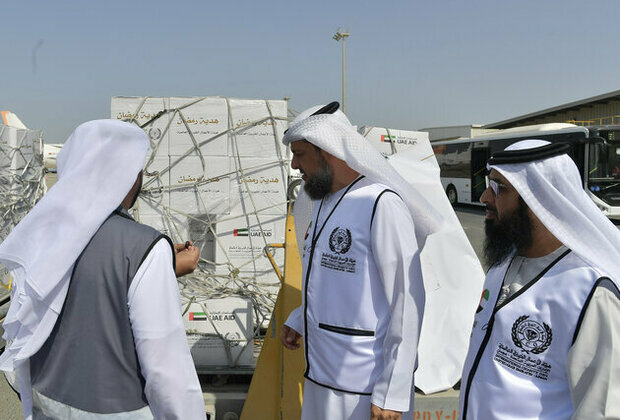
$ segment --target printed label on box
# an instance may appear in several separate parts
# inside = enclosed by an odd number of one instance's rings
[[[198,214],[205,213],[222,215],[229,213],[230,209],[229,190],[230,192],[229,159],[225,157],[210,157],[202,161],[200,157],[190,156],[183,158],[172,156],[171,160],[170,179],[170,207],[186,214]]]
[[[254,212],[267,215],[279,215],[286,214],[286,180],[288,176],[287,165],[273,159],[240,158],[242,159],[231,159],[231,169],[237,172],[230,178],[231,214],[245,213],[250,214]]]
[[[228,134],[224,134],[228,129],[228,108],[225,98],[209,97],[202,98],[182,97],[172,97],[169,102],[172,109],[178,108],[180,112],[175,115],[170,132],[170,155],[182,156],[189,152],[191,156],[199,156],[201,152],[203,156],[228,156]]]
[[[230,297],[222,299],[210,299],[197,303],[192,303],[183,317],[188,342],[195,364],[201,366],[253,365],[253,328],[251,304],[250,300],[237,297]],[[230,359],[226,352],[225,341],[230,346]],[[185,298],[182,304],[184,308],[188,304]]]
[[[122,97],[112,97],[111,106],[111,118],[126,121],[131,121],[142,127],[149,138],[153,147],[153,153],[158,156],[164,156],[169,154],[169,131],[167,131],[168,124],[173,114],[170,112],[163,112],[169,108],[169,99],[160,97]]]
[[[261,217],[261,224],[244,217],[219,222],[217,228],[217,236],[218,240],[217,257],[218,262],[228,261],[241,270],[258,272],[271,269],[271,265],[263,250],[268,243],[284,243],[285,221],[285,216],[279,216]],[[279,265],[283,263],[283,253],[276,253],[276,260]]]
[[[235,132],[231,139],[231,144],[229,148],[231,156],[238,156],[261,157],[267,158],[282,155],[284,150],[281,140],[284,132],[287,127],[287,108],[286,101],[243,100],[237,99],[230,99],[231,111],[231,117]]]
[[[418,145],[428,144],[428,133],[402,130],[395,130],[377,127],[365,127],[360,128],[361,134],[381,153],[386,157],[395,153],[403,151]],[[429,153],[432,154],[432,149]]]

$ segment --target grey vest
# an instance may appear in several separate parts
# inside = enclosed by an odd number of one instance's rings
[[[127,293],[134,276],[144,259],[158,240],[168,238],[152,228],[135,222],[124,209],[119,208],[105,221],[93,237],[76,262],[64,306],[51,334],[40,350],[30,360],[32,386],[34,390],[58,402],[92,413],[116,413],[137,410],[147,405],[144,389],[145,381],[141,374],[130,323],[127,301]]]

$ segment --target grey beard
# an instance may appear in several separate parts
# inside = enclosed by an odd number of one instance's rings
[[[487,266],[489,268],[502,263],[511,254],[514,249],[519,250],[528,248],[532,243],[532,226],[528,211],[528,207],[520,196],[519,199],[519,206],[513,213],[496,220],[485,219],[485,238],[483,248],[484,259]]]
[[[316,174],[308,177],[306,183],[305,181],[304,189],[312,200],[318,200],[324,198],[331,190],[333,182],[333,173],[325,161],[324,164]]]

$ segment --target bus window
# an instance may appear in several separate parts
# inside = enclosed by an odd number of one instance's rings
[[[471,143],[459,143],[455,144],[448,144],[444,145],[440,155],[436,158],[440,161],[441,177],[469,178],[470,166],[469,164]]]
[[[484,148],[476,149],[472,152],[471,177],[472,186],[471,193],[471,199],[473,203],[478,203],[482,194],[486,188],[485,178],[486,172],[486,165],[487,161],[490,156],[490,152],[488,147]]]
[[[620,206],[620,137],[613,134],[620,134],[620,132],[609,132],[600,134],[604,137],[608,137],[606,143],[595,143],[589,144],[588,175],[588,189],[596,196],[610,206]],[[614,138],[619,137],[618,141]]]

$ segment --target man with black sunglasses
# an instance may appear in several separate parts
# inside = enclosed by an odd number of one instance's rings
[[[620,293],[618,289],[620,278],[620,233],[584,192],[578,170],[567,153],[570,145],[525,139],[492,156],[488,162],[487,188],[480,199],[486,206],[484,255],[489,269],[474,324],[469,350],[463,372],[460,399],[461,419],[586,419],[590,420],[620,418]]]

